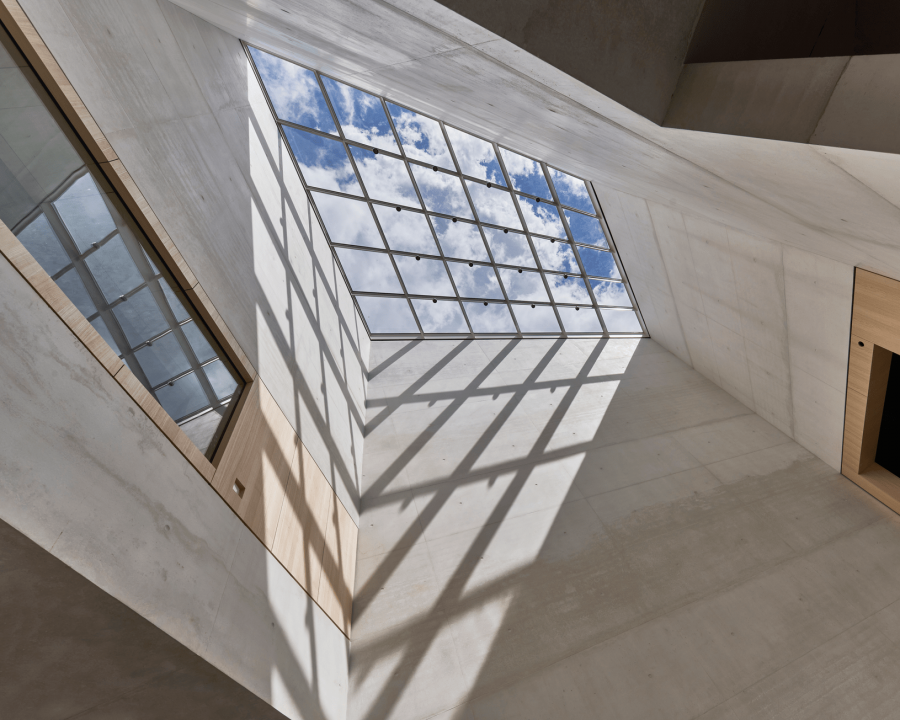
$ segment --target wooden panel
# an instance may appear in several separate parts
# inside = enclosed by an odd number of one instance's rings
[[[865,421],[866,399],[865,395],[848,389],[846,401],[842,469],[846,473],[847,469],[854,473],[860,473],[860,460]]]
[[[313,598],[317,597],[322,571],[322,562],[326,539],[326,532],[336,498],[324,475],[314,461],[306,448],[301,442],[292,465],[290,482],[279,520],[273,550],[274,555]]]
[[[126,365],[114,376],[117,381],[182,454],[201,474],[210,483],[214,475],[215,469],[204,455],[147,390]]]
[[[320,606],[346,635],[350,638],[350,631],[355,574],[358,528],[341,503],[336,497],[327,529],[322,577],[316,599]]]
[[[851,341],[848,368],[848,388],[864,395],[868,393],[869,380],[873,351],[876,344],[872,341],[868,341],[857,335],[851,335]]]
[[[855,282],[852,333],[872,342],[895,353],[900,353],[900,282],[865,270],[857,269]]]
[[[50,277],[6,225],[0,222],[0,251],[3,255],[51,308],[111,375],[115,375],[124,365],[115,352],[102,338],[65,294]]]
[[[225,349],[244,381],[250,383],[255,379],[257,372],[237,342],[235,338],[212,303],[204,289],[198,284],[185,292],[195,307],[203,318],[218,341]]]
[[[863,489],[895,512],[900,513],[900,478],[876,464],[871,466],[865,474],[854,473],[850,474],[845,473],[849,478]]]
[[[91,153],[100,161],[114,160],[117,156],[95,121],[77,94],[53,56],[16,0],[0,0],[0,19],[23,51],[26,57],[72,123]]]
[[[273,546],[277,525],[285,495],[292,462],[299,443],[296,433],[261,380],[257,378],[246,391],[247,397],[213,479],[213,486],[245,523],[270,550]]]

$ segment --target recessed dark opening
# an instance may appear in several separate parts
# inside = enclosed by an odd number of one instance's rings
[[[875,462],[894,474],[900,476],[900,355],[893,354],[891,362],[884,407],[880,429]]]

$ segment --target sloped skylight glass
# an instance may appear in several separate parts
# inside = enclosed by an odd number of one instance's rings
[[[645,332],[596,198],[586,181],[530,157],[401,105],[249,46],[249,55],[340,267],[372,337],[415,336],[641,335]],[[35,241],[50,258],[53,244],[38,237]]]

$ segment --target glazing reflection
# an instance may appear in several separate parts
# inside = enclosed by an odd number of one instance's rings
[[[311,193],[332,243],[384,248],[384,244],[373,219],[368,203],[323,193]]]
[[[445,128],[462,173],[469,176],[499,185],[505,186],[506,182],[492,145],[486,141],[446,125]]]
[[[607,248],[608,244],[601,224],[598,218],[588,216],[568,210],[563,210],[565,216],[575,242]]]
[[[595,211],[584,181],[553,168],[549,168],[549,173],[558,197],[561,204],[571,207],[586,213],[593,214]]]
[[[406,154],[410,158],[453,171],[456,170],[440,126],[435,120],[388,102],[388,108]]]
[[[505,166],[515,190],[542,198],[551,201],[552,197],[541,166],[535,161],[501,147],[500,150]]]
[[[587,274],[591,276],[620,279],[621,277],[612,254],[608,252],[591,248],[579,247],[578,251]]]
[[[398,147],[380,99],[375,96],[332,79],[323,76],[322,80],[345,137],[349,140],[356,141],[399,154]]]
[[[309,186],[361,196],[362,192],[343,143],[336,139],[332,139],[287,126],[284,126],[285,135],[305,181]]]

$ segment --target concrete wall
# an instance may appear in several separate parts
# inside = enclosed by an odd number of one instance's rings
[[[349,644],[345,637],[57,317],[4,258],[0,263],[0,517],[43,548],[291,718],[340,718],[345,716]]]
[[[648,718],[674,720],[775,717],[889,718],[896,708],[896,688],[880,679],[900,656],[900,576],[894,560],[900,548],[898,517],[737,399],[652,341],[504,341],[380,343],[373,345],[351,666],[349,717],[353,720],[510,720]],[[787,254],[779,260],[789,288],[788,323],[796,303],[810,303],[810,285],[829,281],[827,270]],[[693,227],[685,248],[710,240],[712,232]],[[708,310],[698,323],[727,322]]]

